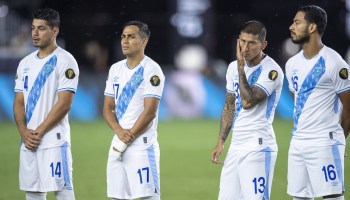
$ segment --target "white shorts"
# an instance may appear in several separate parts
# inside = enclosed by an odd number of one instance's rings
[[[111,144],[108,158],[107,169],[107,194],[109,198],[126,199],[133,199],[143,197],[156,196],[160,196],[160,180],[159,165],[160,153],[158,145],[151,145],[148,149],[142,150],[133,150],[127,148],[122,155],[121,160],[117,160],[115,152],[112,148]],[[115,142],[113,139],[112,144]]]
[[[229,150],[225,160],[221,175],[220,183],[219,200],[247,200],[245,199],[254,200],[263,200],[261,199],[270,200],[270,195],[271,189],[275,164],[277,156],[277,151],[255,151],[257,152],[247,151]]]
[[[292,196],[299,197],[305,197],[309,198],[320,197],[333,194],[341,194],[344,190],[344,159],[345,145],[338,143],[331,146],[304,146],[290,145],[288,159],[288,186],[287,193]]]
[[[67,189],[73,189],[72,178],[72,162],[71,149],[67,142],[60,147],[56,147],[45,149],[38,149],[34,151],[20,149],[20,164],[19,171],[20,189],[25,191],[42,192],[57,191],[61,191],[66,184]]]

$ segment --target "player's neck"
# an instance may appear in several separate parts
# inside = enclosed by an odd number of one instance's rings
[[[41,48],[39,48],[39,51],[37,55],[39,58],[43,58],[49,55],[54,51],[55,51],[58,46],[57,45],[54,41],[53,43],[52,43],[49,45],[45,47]]]
[[[246,61],[246,62],[248,66],[249,67],[253,67],[259,64],[266,56],[266,54],[262,52],[260,52],[255,58],[250,61]]]
[[[324,47],[324,45],[321,40],[321,38],[310,38],[310,41],[304,44],[303,45],[303,51],[304,55],[307,59],[311,59],[312,58],[319,53],[322,48]]]
[[[127,64],[130,69],[132,69],[136,67],[141,62],[145,56],[144,54],[137,54],[139,55],[132,56],[128,56],[127,59]]]

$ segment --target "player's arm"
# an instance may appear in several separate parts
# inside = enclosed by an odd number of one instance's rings
[[[50,111],[47,116],[44,120],[37,128],[35,132],[39,137],[40,138],[49,130],[55,126],[66,116],[70,109],[72,105],[73,99],[75,93],[71,91],[62,91],[58,93],[58,97],[57,101]]]
[[[108,125],[117,135],[120,139],[123,137],[122,132],[123,132],[123,128],[120,125],[116,118],[115,113],[115,102],[114,97],[109,96],[105,96],[104,100],[103,111],[103,116]]]
[[[135,123],[131,129],[130,130],[131,136],[130,134],[126,135],[125,134],[125,139],[130,141],[130,142],[141,135],[150,124],[152,121],[156,116],[158,108],[159,101],[161,101],[157,98],[151,97],[145,97],[144,100],[144,109],[143,111],[137,119]]]
[[[224,148],[224,144],[229,134],[232,127],[234,117],[235,107],[235,98],[236,100],[235,94],[229,93],[227,91],[226,96],[225,103],[222,111],[220,123],[220,130],[217,144],[213,151],[212,152],[211,156],[212,162],[218,164],[222,162],[218,159]]]
[[[253,107],[257,104],[264,100],[267,96],[267,94],[260,88],[256,86],[252,86],[252,88],[249,86],[244,69],[245,64],[245,60],[243,56],[242,50],[239,44],[239,39],[237,40],[236,51],[237,63],[239,78],[239,87],[242,104],[243,109],[249,109]]]
[[[347,137],[349,135],[350,131],[350,90],[343,92],[339,94],[338,95],[339,98],[342,104],[343,104],[343,108],[341,118],[341,125],[344,130],[345,137]]]
[[[13,105],[13,109],[15,121],[17,125],[18,129],[19,132],[23,142],[27,149],[31,150],[35,150],[40,143],[40,140],[33,136],[33,130],[28,129],[26,125],[25,112],[24,98],[23,93],[19,92],[15,92],[15,99]]]
[[[244,68],[240,68],[238,69],[239,75],[239,83],[240,87],[239,87],[242,103],[242,107],[245,109],[249,109],[253,107],[262,101],[267,98],[267,94],[260,88],[254,85],[253,85],[251,89],[250,87],[247,80],[246,75],[244,71]]]

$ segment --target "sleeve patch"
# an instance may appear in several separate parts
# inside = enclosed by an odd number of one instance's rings
[[[275,81],[278,76],[278,72],[275,70],[271,70],[268,75],[269,79],[274,81],[274,79]]]
[[[71,79],[73,79],[75,77],[75,73],[73,69],[70,68],[66,70],[65,74],[66,78]]]
[[[342,68],[339,72],[339,77],[342,79],[348,79],[348,72],[347,68]]]
[[[151,77],[150,82],[153,86],[159,86],[160,82],[160,78],[156,75],[155,75]]]

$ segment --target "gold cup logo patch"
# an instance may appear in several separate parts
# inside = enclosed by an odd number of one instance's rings
[[[339,71],[339,75],[341,79],[348,79],[348,72],[347,68],[343,68]]]
[[[74,70],[70,68],[66,70],[65,74],[66,78],[71,79],[73,79],[75,76]]]
[[[158,86],[160,84],[160,80],[158,76],[156,75],[155,75],[151,77],[150,81],[153,86]]]
[[[270,70],[268,77],[269,75],[269,79],[274,81],[274,79],[275,81],[278,76],[278,72],[274,70],[272,70],[271,72]]]

